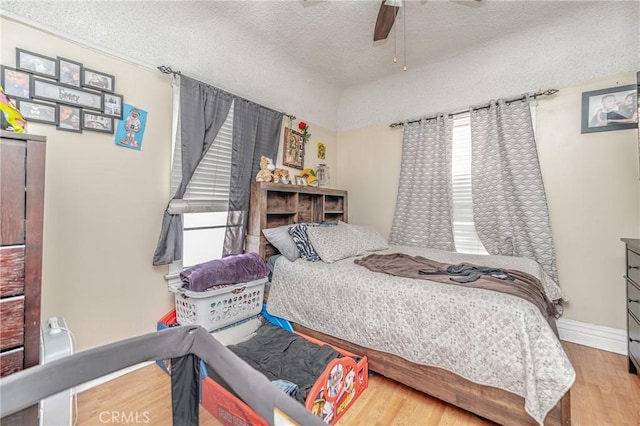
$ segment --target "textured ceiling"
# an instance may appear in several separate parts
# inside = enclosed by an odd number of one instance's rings
[[[407,1],[397,18],[395,33],[393,28],[387,40],[373,42],[373,29],[381,1],[309,1],[241,1],[201,3],[202,16],[217,16],[229,19],[268,43],[277,45],[299,60],[301,65],[307,66],[319,72],[335,84],[342,87],[373,81],[396,72],[401,72],[404,59],[404,31],[406,27],[406,59],[408,67],[415,67],[440,61],[497,38],[558,19],[568,19],[572,13],[596,2],[556,1],[497,1],[487,0],[483,2],[439,0]],[[398,64],[393,64],[394,46],[397,52]]]
[[[398,64],[393,65],[394,29],[386,41],[372,42],[373,28],[381,1],[321,1],[317,0],[165,2],[152,1],[122,2],[89,1],[81,2],[28,2],[3,0],[0,7],[80,38],[151,64],[167,63],[167,58],[177,58],[169,62],[179,67],[181,62],[175,55],[188,54],[193,43],[214,43],[221,40],[221,30],[225,32],[223,39],[233,49],[234,31],[258,42],[260,51],[294,63],[338,89],[373,81],[402,71],[404,28],[404,16],[398,14],[397,39]],[[499,1],[487,0],[481,4],[450,0],[444,1],[407,1],[403,10],[406,14],[407,63],[410,68],[438,62],[510,34],[556,20],[560,23],[581,8],[588,7],[596,2],[556,1]],[[152,41],[156,48],[136,51],[135,45],[149,46]],[[131,45],[119,43],[124,35],[132,40]],[[107,34],[118,34],[111,43]],[[244,55],[243,50],[238,48],[237,55]]]

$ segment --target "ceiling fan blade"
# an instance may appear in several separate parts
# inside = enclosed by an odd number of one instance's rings
[[[375,26],[373,40],[376,41],[386,39],[394,23],[399,8],[394,6],[389,6],[385,4],[386,0],[382,0],[381,7],[380,7]]]

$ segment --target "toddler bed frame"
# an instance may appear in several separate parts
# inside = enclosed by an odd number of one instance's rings
[[[304,406],[310,412],[328,424],[334,425],[352,405],[368,386],[368,360],[366,356],[360,356],[345,350],[336,345],[330,344],[333,349],[340,353],[343,357],[332,360],[317,379],[307,395]],[[208,412],[225,425],[249,424],[253,426],[265,426],[269,424],[249,406],[212,378],[207,375],[205,365],[201,363],[200,372],[201,404]],[[324,345],[328,343],[295,331],[289,322],[283,319],[271,316],[263,309],[262,314],[268,321],[276,326],[294,333],[312,343],[319,345]],[[159,331],[177,324],[176,312],[174,308],[157,322]],[[166,361],[161,366],[168,372]],[[358,362],[353,358],[359,358]]]

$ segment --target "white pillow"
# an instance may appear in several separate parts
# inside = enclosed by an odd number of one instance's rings
[[[288,231],[291,225],[286,225],[274,228],[263,229],[262,232],[268,241],[283,255],[291,262],[295,261],[300,255],[299,251],[294,241]]]
[[[371,226],[352,225],[352,224],[339,221],[338,226],[343,228],[350,227],[358,236],[357,238],[361,245],[360,250],[363,253],[367,251],[372,251],[385,250],[389,248],[389,243],[385,237],[383,236]]]
[[[365,253],[361,249],[358,232],[350,226],[330,226],[328,227],[311,227],[307,228],[307,234],[310,242],[323,262],[330,263],[350,257],[359,255]]]
[[[367,251],[374,251],[383,250],[389,248],[389,245],[387,240],[371,226],[362,226],[350,224],[340,221],[339,220],[338,225],[344,228],[349,227],[357,233],[359,242],[361,245],[360,250],[361,254]]]

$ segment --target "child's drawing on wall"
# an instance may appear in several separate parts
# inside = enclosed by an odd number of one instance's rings
[[[147,112],[129,104],[124,104],[123,120],[119,121],[116,134],[115,135],[115,141],[117,145],[137,150],[141,149],[142,140],[146,124]]]

